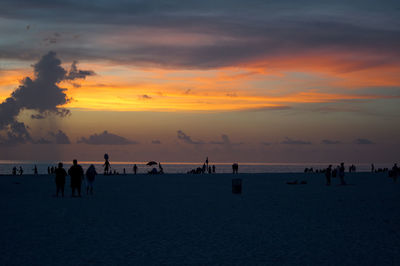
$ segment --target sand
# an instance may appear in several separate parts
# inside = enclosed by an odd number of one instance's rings
[[[95,183],[95,195],[71,199],[68,178],[65,198],[55,198],[54,178],[48,175],[15,177],[9,176],[0,176],[0,265],[218,265],[400,265],[400,184],[395,184],[384,174],[356,173],[345,175],[349,186],[338,186],[339,180],[334,178],[332,187],[327,187],[322,174],[238,174],[243,181],[243,191],[241,195],[232,194],[231,186],[232,174],[200,175],[172,175],[154,176],[142,175],[98,176]],[[307,185],[286,185],[287,180],[308,180]]]

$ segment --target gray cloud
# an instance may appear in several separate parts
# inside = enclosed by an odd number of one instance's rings
[[[54,137],[56,145],[57,144],[69,144],[71,143],[69,138],[63,131],[59,130],[58,132],[54,133],[52,132],[50,133],[52,137]]]
[[[189,136],[185,134],[182,130],[178,130],[177,133],[177,138],[188,144],[196,144],[194,145],[200,144],[204,144],[204,142],[200,140],[195,141]]]
[[[281,142],[281,144],[296,145],[308,145],[312,144],[311,142],[302,140],[295,140],[288,137],[286,137],[284,141]]]
[[[400,42],[399,28],[400,24],[398,2],[394,1],[351,1],[337,0],[329,3],[314,0],[302,1],[237,1],[168,1],[168,3],[156,0],[142,1],[102,1],[98,3],[73,1],[59,2],[35,1],[40,8],[32,8],[32,3],[26,0],[15,1],[7,0],[2,2],[0,16],[13,19],[27,20],[56,28],[62,28],[71,35],[69,40],[64,35],[62,40],[57,39],[52,44],[68,58],[103,59],[132,64],[149,64],[164,67],[211,68],[243,64],[255,59],[273,59],[283,55],[289,58],[298,54],[305,55],[309,53],[335,53],[350,54],[354,52],[367,55],[374,54],[374,57],[366,56],[341,58],[337,60],[354,62],[345,65],[337,71],[350,71],[399,61],[400,53],[398,49]],[[0,49],[0,58],[31,58],[40,47],[31,42],[17,47],[11,42],[6,42]],[[116,29],[130,31],[133,25],[138,31],[137,38],[125,39],[112,45],[103,45],[96,40],[115,34]],[[160,30],[151,35],[157,37],[161,33],[169,36],[173,33],[177,35],[174,42],[155,41],[142,43],[146,36],[142,36],[143,31],[150,32],[154,30]],[[209,41],[190,44],[186,43],[187,38],[197,34]],[[76,44],[75,35],[81,36],[85,40]],[[74,47],[80,49],[71,49],[70,45]],[[30,49],[23,53],[23,49]]]
[[[147,100],[152,99],[152,97],[147,95],[148,94],[144,94],[144,95],[139,96],[139,98]]]
[[[341,142],[336,140],[333,140],[325,139],[320,142],[323,144],[330,145],[341,144]]]
[[[152,140],[151,143],[154,144],[161,144],[161,141],[159,140]]]
[[[210,144],[223,145],[229,147],[236,145],[240,145],[244,143],[240,142],[232,142],[229,137],[228,135],[224,134],[221,135],[221,140],[219,141],[211,141]]]
[[[137,144],[137,142],[129,140],[124,137],[116,135],[117,134],[109,133],[108,131],[104,131],[103,133],[90,135],[88,138],[84,137],[78,140],[78,143],[81,143],[95,145],[122,145],[133,144]]]
[[[60,88],[58,84],[67,79],[71,80],[79,78],[85,78],[87,73],[92,76],[93,72],[79,72],[76,67],[76,62],[73,64],[72,71],[68,72],[61,66],[61,61],[56,56],[55,52],[49,52],[40,59],[37,63],[33,65],[34,69],[34,78],[26,77],[23,79],[20,86],[12,92],[11,96],[0,104],[0,130],[5,130],[8,138],[8,142],[13,143],[23,143],[33,141],[25,124],[16,120],[22,110],[27,109],[38,112],[30,117],[33,119],[42,119],[51,114],[54,114],[63,117],[69,114],[69,110],[59,107],[69,102],[64,88]],[[82,73],[78,77],[75,72]]]
[[[355,139],[354,142],[356,144],[365,145],[376,144],[372,141],[364,138],[357,138],[359,139]]]

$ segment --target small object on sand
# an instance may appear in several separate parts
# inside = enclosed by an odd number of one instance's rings
[[[287,181],[286,184],[291,185],[297,185],[298,183],[298,181],[296,180],[294,181]]]
[[[241,194],[242,190],[242,179],[232,179],[232,193],[235,194]]]

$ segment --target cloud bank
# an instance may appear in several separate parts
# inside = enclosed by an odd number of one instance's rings
[[[37,112],[30,117],[33,119],[42,119],[47,117],[48,115],[53,114],[63,117],[69,114],[70,111],[61,107],[70,101],[66,94],[66,89],[59,87],[59,83],[68,80],[83,79],[87,76],[93,75],[94,71],[86,71],[78,70],[75,61],[72,65],[70,71],[65,70],[61,65],[61,60],[58,59],[55,52],[49,52],[33,65],[34,71],[34,78],[26,77],[21,81],[21,85],[11,93],[10,97],[6,98],[0,105],[0,130],[6,131],[7,137],[4,142],[13,143],[24,143],[32,141],[28,128],[24,123],[17,120],[19,113],[24,110],[31,110]]]

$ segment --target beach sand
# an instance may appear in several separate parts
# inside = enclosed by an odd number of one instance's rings
[[[339,180],[334,178],[330,187],[325,186],[325,177],[321,174],[244,174],[235,175],[243,180],[243,190],[241,195],[232,194],[232,174],[198,175],[180,175],[168,174],[157,176],[140,175],[98,176],[95,183],[95,195],[81,198],[70,198],[69,178],[67,178],[66,198],[55,198],[54,177],[45,175],[35,176],[0,176],[0,265],[188,265],[362,265],[400,265],[400,184],[393,184],[386,174],[355,173],[346,175],[347,186],[338,186]],[[287,185],[286,181],[296,180],[308,180],[307,185]]]

